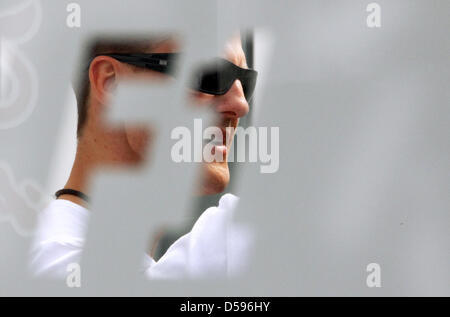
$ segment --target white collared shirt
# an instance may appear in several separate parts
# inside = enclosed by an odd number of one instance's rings
[[[149,255],[144,255],[142,270],[148,278],[196,278],[229,277],[244,271],[248,262],[249,248],[253,238],[248,229],[233,223],[233,214],[239,198],[231,194],[226,194],[221,197],[218,207],[211,207],[205,210],[193,226],[192,230],[175,241],[158,261],[154,261]],[[60,199],[52,201],[46,209],[40,214],[36,233],[31,250],[31,269],[34,275],[61,278],[65,278],[67,274],[66,268],[71,263],[79,263],[80,261],[88,225],[90,211],[79,205],[67,200]]]

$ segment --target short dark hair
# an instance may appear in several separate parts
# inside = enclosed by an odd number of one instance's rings
[[[161,36],[155,36],[151,38],[127,39],[123,38],[117,39],[96,39],[90,42],[85,52],[81,67],[78,73],[78,80],[74,88],[77,101],[78,114],[77,135],[79,138],[87,119],[87,115],[88,101],[90,93],[90,87],[89,74],[90,62],[98,55],[114,53],[141,53],[150,52],[161,43],[170,37],[166,35]]]

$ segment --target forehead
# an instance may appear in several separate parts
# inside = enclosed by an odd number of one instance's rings
[[[223,57],[227,59],[233,63],[241,67],[247,67],[245,56],[242,46],[241,41],[241,39],[239,35],[232,37],[227,43],[226,43]]]

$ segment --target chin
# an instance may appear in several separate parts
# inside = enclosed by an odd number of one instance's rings
[[[210,163],[204,163],[202,182],[202,188],[200,192],[201,195],[209,195],[222,193],[226,188],[230,180],[230,176],[227,162],[214,162]]]

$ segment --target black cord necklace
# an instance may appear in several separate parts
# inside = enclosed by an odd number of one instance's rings
[[[88,196],[82,192],[77,190],[66,188],[58,190],[55,194],[55,197],[58,198],[62,195],[72,195],[80,198],[87,202],[89,202],[90,199],[89,196]]]

